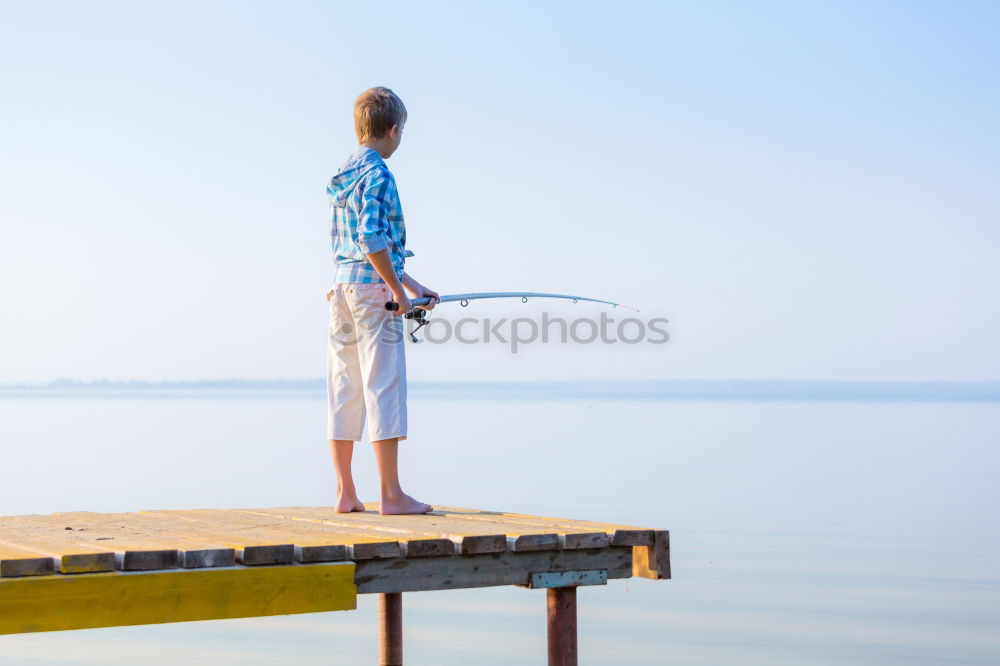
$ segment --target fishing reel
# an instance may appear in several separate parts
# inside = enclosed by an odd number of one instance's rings
[[[415,334],[423,326],[428,324],[427,315],[428,311],[422,308],[416,307],[402,315],[406,319],[417,320],[417,326],[410,333],[411,340],[414,344],[419,342]],[[385,305],[385,309],[392,312],[396,311],[399,307],[398,303],[389,300]]]

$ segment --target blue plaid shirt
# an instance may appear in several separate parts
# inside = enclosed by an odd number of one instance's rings
[[[402,281],[405,257],[413,254],[405,250],[406,233],[401,206],[394,178],[381,156],[373,149],[366,146],[359,146],[331,179],[326,189],[330,200],[332,244],[336,267],[334,283],[378,283],[383,281],[365,255],[388,249],[393,268],[398,278]]]

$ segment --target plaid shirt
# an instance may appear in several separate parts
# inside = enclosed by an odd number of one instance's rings
[[[327,184],[327,193],[330,200],[332,244],[336,267],[334,283],[375,283],[384,282],[365,255],[387,249],[397,277],[402,281],[405,257],[413,254],[405,250],[406,233],[401,206],[394,178],[378,152],[366,146],[359,146]]]

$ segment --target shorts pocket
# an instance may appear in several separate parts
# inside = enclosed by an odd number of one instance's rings
[[[356,301],[359,305],[384,309],[385,304],[391,299],[391,293],[386,285],[380,283],[376,284],[363,284],[355,285]]]

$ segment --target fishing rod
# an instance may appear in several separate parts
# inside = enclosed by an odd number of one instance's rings
[[[438,303],[459,302],[462,307],[468,306],[470,300],[493,298],[520,298],[525,304],[529,298],[545,298],[568,299],[575,303],[579,301],[587,301],[608,304],[615,308],[622,307],[638,312],[638,308],[606,300],[571,295],[535,292],[498,292],[476,293],[470,293],[443,295],[438,299]],[[432,299],[428,296],[409,300],[413,308],[404,314],[404,318],[418,320],[418,325],[410,334],[413,342],[417,342],[415,335],[419,328],[428,323],[426,320],[427,310],[417,307],[430,303]],[[389,311],[395,311],[399,309],[399,304],[391,300],[385,304],[385,309]]]

